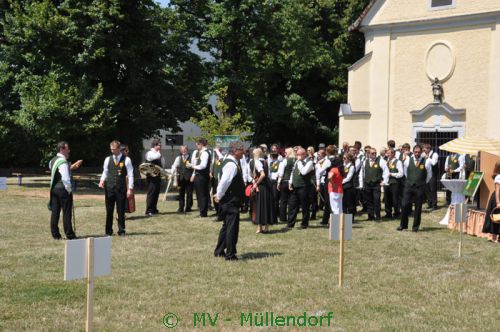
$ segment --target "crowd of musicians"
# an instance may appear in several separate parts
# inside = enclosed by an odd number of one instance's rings
[[[198,218],[207,218],[209,209],[213,206],[217,220],[224,221],[222,238],[229,237],[227,243],[234,243],[234,252],[229,251],[229,255],[220,248],[225,247],[223,238],[215,253],[230,259],[235,258],[235,224],[239,222],[239,213],[249,213],[251,220],[257,227],[256,233],[266,234],[272,224],[286,223],[285,230],[293,229],[301,212],[300,229],[309,228],[309,222],[321,216],[319,225],[327,225],[331,214],[347,213],[357,217],[366,212],[368,220],[399,219],[398,231],[408,230],[408,218],[413,215],[412,231],[417,232],[420,228],[422,205],[426,202],[430,211],[437,208],[437,183],[443,172],[447,178],[465,178],[472,168],[470,156],[451,154],[446,159],[444,169],[439,170],[438,155],[428,144],[410,146],[406,143],[396,149],[396,144],[392,139],[380,150],[356,141],[351,145],[345,141],[340,149],[333,145],[319,144],[318,148],[297,146],[283,149],[274,143],[269,149],[265,144],[245,150],[242,143],[236,142],[227,149],[208,149],[206,139],[199,139],[196,143],[196,150],[191,152],[183,145],[171,168],[171,175],[177,179],[179,191],[179,213],[193,212],[193,195],[196,194]],[[111,155],[105,158],[99,186],[105,190],[106,219],[105,234],[113,235],[113,212],[117,211],[118,235],[125,235],[125,215],[128,199],[134,191],[134,170],[128,154],[128,148],[114,140],[110,144]],[[67,239],[76,237],[71,227],[71,212],[72,204],[70,171],[81,164],[81,160],[72,165],[68,161],[70,148],[65,141],[58,144],[58,153],[48,166],[52,169],[50,207],[52,211],[51,224],[52,237],[61,239],[58,226],[59,212],[63,210],[63,223]],[[157,207],[162,177],[147,175],[146,216],[151,217],[160,212]],[[155,139],[145,157],[146,162],[165,168],[165,161],[161,154],[161,140]],[[382,192],[385,214],[381,215]]]

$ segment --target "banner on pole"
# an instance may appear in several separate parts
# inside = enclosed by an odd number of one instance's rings
[[[330,221],[330,234],[329,239],[332,240],[340,240],[340,215],[336,214],[331,214]],[[352,214],[344,214],[344,240],[352,240]]]
[[[222,148],[228,148],[230,143],[234,141],[238,141],[240,140],[240,136],[236,135],[217,135],[219,136],[214,136],[214,138],[216,146],[218,146]]]
[[[70,240],[66,241],[65,249],[64,278],[65,281],[83,278],[87,278],[87,239],[79,239],[77,240]],[[94,238],[94,277],[107,275],[111,274],[111,236]]]

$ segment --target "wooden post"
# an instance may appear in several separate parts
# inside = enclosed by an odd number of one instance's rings
[[[87,241],[87,311],[86,328],[86,332],[92,332],[93,312],[93,294],[94,272],[94,238],[88,238]]]
[[[340,215],[339,221],[340,225],[339,229],[340,233],[339,236],[340,240],[339,261],[339,287],[343,287],[343,281],[344,257],[344,215],[342,212]]]

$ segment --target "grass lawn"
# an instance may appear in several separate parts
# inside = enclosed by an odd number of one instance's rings
[[[161,320],[170,311],[181,319],[175,330],[184,331],[199,329],[193,325],[193,313],[219,313],[216,327],[206,326],[202,330],[221,331],[254,330],[270,331],[311,330],[365,331],[416,331],[429,330],[498,331],[500,327],[500,246],[475,237],[464,236],[463,258],[457,258],[459,236],[436,223],[445,215],[445,209],[423,215],[422,232],[396,232],[397,221],[376,223],[365,221],[365,215],[354,225],[353,240],[345,244],[345,288],[338,288],[338,243],[328,240],[327,229],[318,227],[318,221],[312,221],[309,229],[280,232],[282,225],[272,227],[273,234],[255,235],[255,227],[246,218],[241,222],[238,246],[239,262],[228,262],[212,256],[221,223],[196,218],[196,213],[176,214],[177,202],[159,202],[160,216],[144,219],[145,197],[141,193],[137,197],[138,211],[128,217],[126,238],[113,237],[112,252],[112,275],[95,279],[94,328],[98,331],[167,331]],[[0,194],[0,330],[11,331],[77,331],[84,330],[86,294],[85,280],[63,282],[64,242],[51,239],[47,207],[48,182],[47,178],[23,179],[25,185],[18,187],[14,178],[8,178],[8,189]],[[103,236],[105,212],[103,192],[83,186],[75,197],[77,236]],[[333,311],[334,317],[330,327],[259,327],[239,326],[241,313],[272,312],[276,315],[324,315]]]

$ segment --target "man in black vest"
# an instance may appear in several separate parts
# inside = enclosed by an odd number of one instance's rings
[[[304,229],[308,228],[310,214],[309,214],[310,198],[309,193],[313,185],[311,181],[314,173],[314,165],[312,160],[307,160],[306,150],[303,148],[298,148],[296,156],[297,159],[294,165],[289,181],[289,190],[291,191],[289,203],[289,209],[287,229],[293,228],[296,222],[297,215],[300,207],[302,211],[302,219],[301,228]]]
[[[190,212],[192,208],[193,202],[193,184],[190,180],[193,173],[190,160],[191,157],[189,153],[186,145],[182,145],[180,150],[181,154],[177,156],[172,166],[172,172],[173,176],[178,176],[179,196],[179,207],[177,212]]]
[[[447,178],[454,179],[464,178],[460,176],[464,169],[465,165],[465,155],[457,154],[458,153],[453,153],[446,157],[445,164],[445,171],[447,175]],[[446,190],[446,201],[448,205],[451,204],[451,191]]]
[[[58,226],[61,209],[63,212],[63,227],[67,239],[71,240],[76,238],[72,225],[72,217],[73,199],[71,181],[71,170],[80,166],[82,162],[81,160],[70,166],[68,159],[69,158],[70,150],[68,143],[64,141],[62,141],[57,144],[57,154],[49,163],[49,168],[51,171],[50,196],[49,207],[51,211],[51,215],[50,224],[52,236],[56,240],[62,239]]]
[[[159,213],[157,208],[157,204],[159,196],[161,184],[161,176],[152,176],[148,175],[146,179],[148,191],[147,190],[146,206],[146,210],[145,214],[150,217],[154,215]],[[151,145],[151,149],[146,153],[145,160],[150,163],[163,168],[165,167],[165,163],[164,159],[161,154],[161,143],[159,139],[153,139]]]
[[[125,215],[126,199],[132,195],[134,184],[134,179],[133,168],[131,160],[120,152],[120,142],[115,140],[110,143],[111,156],[106,157],[103,167],[103,172],[98,186],[105,189],[106,219],[105,233],[110,236],[113,235],[113,215],[116,203],[118,218],[118,235],[125,236]],[[128,175],[128,187],[127,189],[126,178]]]
[[[222,174],[217,187],[217,192],[214,196],[214,201],[220,204],[223,220],[223,224],[219,234],[218,241],[214,253],[215,257],[225,257],[226,260],[237,260],[236,252],[237,254],[236,246],[238,238],[239,228],[239,210],[243,200],[245,188],[240,160],[244,153],[244,145],[240,142],[231,142],[229,146],[230,154],[223,162],[222,167]]]
[[[383,185],[383,176],[387,166],[385,160],[377,156],[377,150],[371,147],[366,154],[366,158],[361,168],[360,177],[360,185],[363,189],[368,216],[368,220],[372,220],[381,221],[380,211],[381,209],[381,204],[380,200],[381,196],[381,188]]]
[[[207,139],[201,138],[196,143],[197,150],[193,154],[191,162],[194,172],[191,178],[191,183],[193,181],[197,199],[201,218],[207,217],[209,201],[209,193],[210,171],[211,157],[206,147],[207,143]]]
[[[279,222],[287,222],[287,214],[289,206],[289,200],[291,193],[289,189],[289,180],[292,173],[293,168],[295,161],[295,153],[292,147],[285,150],[285,157],[280,163],[278,171],[278,177],[277,188],[280,192],[279,213]]]
[[[386,170],[384,173],[384,192],[385,218],[389,219],[396,218],[400,218],[400,196],[399,192],[401,179],[403,178],[404,174],[403,166],[401,161],[395,157],[395,152],[393,148],[388,148],[387,153],[387,165]]]
[[[424,154],[424,158],[431,163],[432,175],[431,179],[426,186],[426,195],[428,206],[428,208],[432,210],[437,209],[437,183],[439,175],[439,164],[438,166],[439,157],[438,153],[432,150],[430,144],[424,144],[423,149]]]
[[[316,188],[323,202],[323,212],[322,221],[319,223],[322,225],[327,225],[330,217],[331,211],[328,189],[327,177],[333,161],[335,157],[336,153],[336,148],[332,145],[328,145],[325,150],[323,149],[318,152],[318,160],[315,166],[316,184]]]
[[[397,229],[399,232],[408,228],[408,218],[410,214],[412,202],[415,202],[414,219],[412,229],[413,232],[418,232],[421,220],[421,216],[422,204],[425,193],[425,187],[432,177],[431,163],[427,161],[421,156],[422,150],[421,146],[417,144],[413,149],[413,156],[406,158],[406,159],[403,165],[406,181],[404,191],[402,205],[402,213],[400,225]]]

